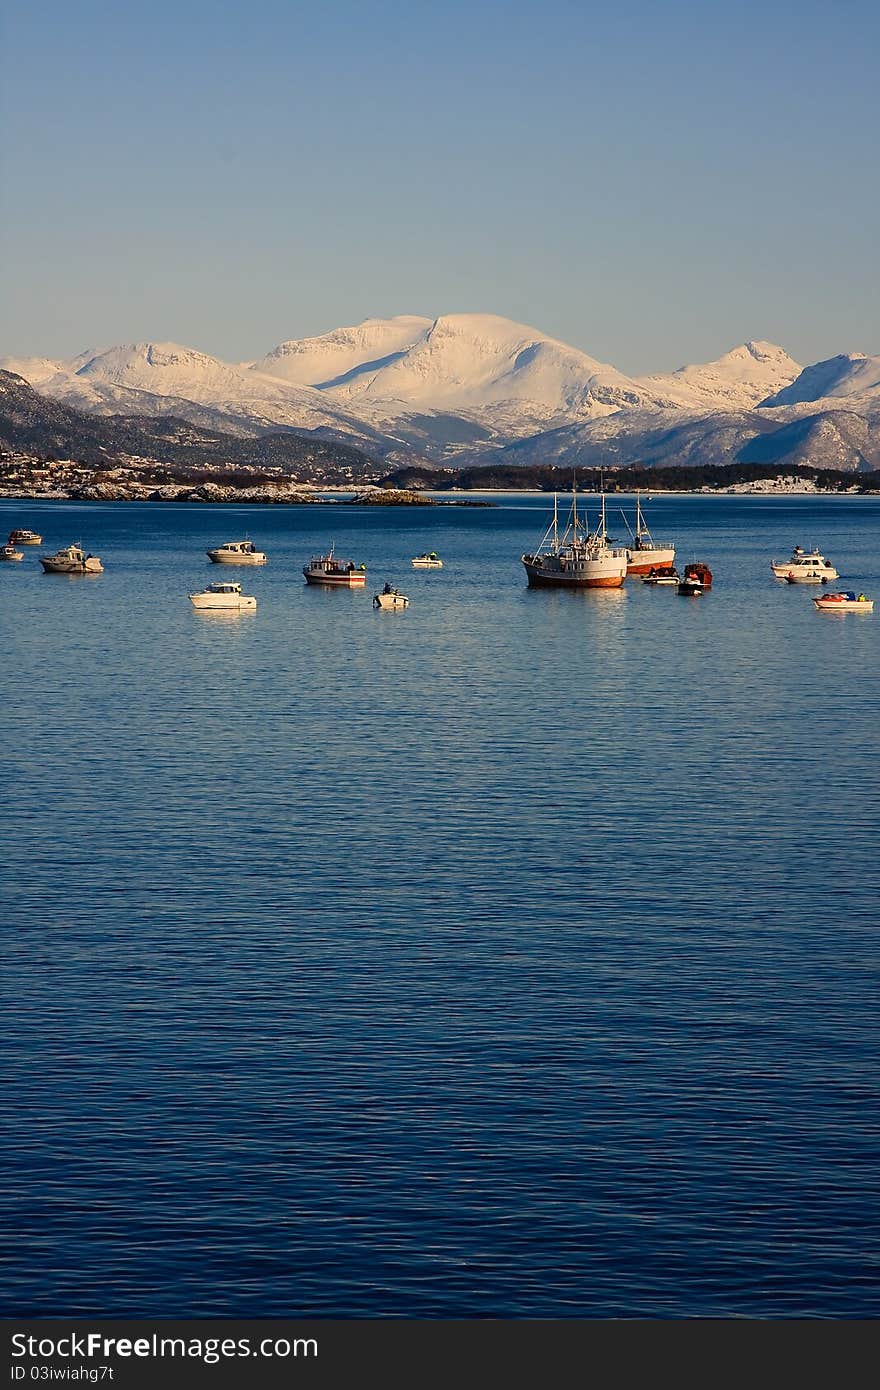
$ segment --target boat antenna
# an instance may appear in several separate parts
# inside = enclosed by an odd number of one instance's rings
[[[558,551],[558,494],[554,490],[554,503],[553,526],[553,545],[554,551]]]

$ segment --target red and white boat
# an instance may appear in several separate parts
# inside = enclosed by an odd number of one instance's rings
[[[873,612],[873,600],[867,598],[862,592],[857,596],[853,591],[833,593],[825,593],[812,599],[818,611],[839,612],[851,611],[864,612]]]
[[[363,587],[366,579],[366,565],[355,566],[353,561],[340,559],[335,556],[333,545],[327,554],[313,557],[302,569],[307,583],[338,587]]]
[[[645,524],[640,505],[640,495],[636,492],[636,505],[635,530],[632,534],[632,542],[627,548],[627,574],[647,575],[653,571],[667,570],[673,567],[675,555],[675,545],[665,545],[655,542],[649,530]]]

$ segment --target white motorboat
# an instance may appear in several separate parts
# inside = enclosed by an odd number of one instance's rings
[[[23,552],[16,549],[15,544],[8,543],[0,548],[0,562],[15,562],[22,561],[24,557]]]
[[[861,592],[858,596],[852,591],[828,593],[817,596],[812,599],[818,611],[829,612],[845,612],[850,611],[868,613],[873,611],[873,600],[868,598]]]
[[[267,563],[267,555],[256,548],[249,539],[239,541],[229,542],[206,552],[211,562],[245,565],[263,565]]]
[[[620,588],[627,575],[628,555],[627,549],[614,547],[608,540],[605,517],[605,497],[602,493],[600,521],[596,531],[591,533],[577,516],[576,493],[573,489],[570,520],[564,532],[559,535],[557,501],[555,495],[553,519],[536,552],[521,556],[530,586],[558,586],[592,588]]]
[[[674,566],[663,566],[656,569],[652,569],[642,577],[642,582],[647,585],[658,586],[673,586],[679,583],[680,577]],[[632,572],[628,568],[628,573]]]
[[[427,569],[443,569],[443,562],[435,552],[430,552],[412,558],[411,563],[414,568]]]
[[[775,577],[794,583],[800,582],[817,583],[839,578],[839,574],[828,559],[820,554],[817,549],[806,553],[801,546],[796,546],[789,561],[783,562],[771,561],[771,569]]]
[[[374,608],[390,611],[406,609],[409,605],[409,597],[403,594],[389,583],[386,583],[382,591],[374,595],[373,600]]]
[[[632,534],[631,544],[627,548],[627,574],[646,575],[655,570],[673,568],[675,553],[675,545],[665,545],[655,542],[643,519],[640,501],[640,494],[636,492],[636,505],[635,530]]]
[[[338,587],[362,587],[366,582],[366,565],[355,566],[353,561],[336,558],[333,545],[326,554],[313,557],[303,568],[303,573],[308,584]]]
[[[8,544],[14,545],[25,544],[29,545],[42,544],[43,536],[25,528],[18,528],[11,531],[9,535]]]
[[[221,582],[209,585],[201,592],[189,594],[190,602],[199,610],[211,610],[242,611],[256,609],[257,601],[255,597],[243,595],[241,584],[236,582]]]
[[[85,553],[80,543],[75,543],[61,549],[51,556],[41,556],[40,561],[45,573],[82,574],[102,573],[104,567],[98,557]]]

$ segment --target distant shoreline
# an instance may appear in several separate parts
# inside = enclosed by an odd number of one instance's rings
[[[369,499],[357,496],[361,490],[332,489],[292,491],[282,496],[253,495],[258,490],[222,488],[223,495],[199,494],[200,490],[182,489],[176,496],[163,489],[163,494],[134,495],[127,491],[114,495],[104,488],[98,496],[89,489],[68,493],[56,490],[0,489],[0,501],[76,503],[211,505],[265,506],[273,508],[300,505],[360,506],[397,508],[402,507],[451,506],[477,508],[493,506],[493,502],[479,501],[481,497],[533,497],[550,499],[553,494],[546,489],[487,488],[425,491],[411,498],[379,498],[373,493]],[[644,501],[666,496],[737,497],[762,501],[784,498],[833,497],[847,499],[880,497],[880,489],[791,488],[759,489],[734,487],[659,488],[639,490]],[[636,490],[605,493],[609,501],[636,496]],[[601,493],[591,488],[578,492],[582,497],[599,497]],[[559,496],[570,496],[570,488],[557,491]]]

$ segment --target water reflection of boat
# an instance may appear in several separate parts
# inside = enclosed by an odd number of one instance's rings
[[[536,552],[521,556],[531,586],[566,586],[584,588],[618,588],[623,585],[627,571],[627,550],[612,546],[607,537],[604,494],[602,494],[600,520],[596,532],[590,532],[577,515],[576,492],[573,488],[570,519],[564,533],[559,534],[557,500],[555,496],[553,519]]]

